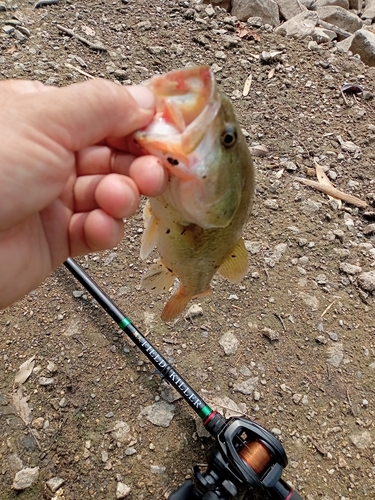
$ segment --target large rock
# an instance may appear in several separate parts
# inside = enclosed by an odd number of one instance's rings
[[[314,4],[314,8],[322,7],[327,6],[338,6],[343,8],[347,10],[349,9],[349,0],[316,0],[316,3]]]
[[[231,0],[204,0],[203,3],[206,4],[212,4],[213,6],[217,6],[223,8],[228,11],[230,10],[231,4]]]
[[[356,15],[348,11],[341,7],[319,7],[316,12],[321,20],[327,22],[336,26],[348,32],[353,33],[358,30],[361,29],[363,24],[360,18]]]
[[[297,38],[304,38],[313,34],[315,28],[319,20],[318,16],[316,12],[309,11],[305,11],[282,24],[281,26],[277,27],[275,31],[282,35],[289,36]]]
[[[231,14],[236,17],[241,21],[246,21],[250,17],[261,17],[264,24],[269,24],[272,26],[277,26],[279,23],[279,9],[277,3],[273,0],[232,0],[232,7]]]
[[[356,31],[350,47],[350,49],[354,54],[358,54],[363,62],[369,66],[375,66],[375,34],[370,31],[363,29]]]
[[[306,7],[301,4],[299,0],[275,0],[279,7],[279,10],[282,17],[286,20],[288,20],[306,10]]]
[[[375,20],[375,0],[368,0],[366,4],[366,6],[362,14],[362,18],[364,19],[368,19]]]
[[[349,0],[349,8],[352,9],[359,11],[361,10],[362,4],[362,0]]]

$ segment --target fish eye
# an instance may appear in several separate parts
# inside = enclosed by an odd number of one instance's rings
[[[235,128],[232,124],[229,124],[225,126],[224,130],[221,135],[221,142],[224,147],[229,148],[233,147],[237,141],[237,132]]]

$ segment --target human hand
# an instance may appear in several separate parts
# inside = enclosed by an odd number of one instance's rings
[[[0,81],[0,134],[2,141],[0,152],[0,308],[4,308],[37,286],[58,266],[69,257],[113,247],[121,241],[124,229],[122,219],[134,213],[138,207],[141,194],[152,196],[160,194],[166,185],[166,175],[158,160],[152,156],[139,156],[131,134],[148,123],[154,115],[154,97],[147,88],[140,86],[121,87],[110,82],[98,79],[61,88],[47,87],[38,82],[20,81]]]

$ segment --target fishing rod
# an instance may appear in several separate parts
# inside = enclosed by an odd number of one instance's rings
[[[230,500],[251,490],[263,491],[271,500],[302,500],[299,494],[295,491],[280,477],[288,462],[285,451],[278,439],[260,425],[246,418],[233,418],[227,419],[218,412],[212,410],[209,406],[141,333],[113,302],[72,258],[68,258],[64,265],[96,300],[103,309],[107,312],[120,328],[155,366],[165,380],[173,386],[202,420],[204,426],[216,441],[209,457],[207,470],[203,475],[197,465],[193,467],[195,480],[188,480],[169,496],[169,500]]]

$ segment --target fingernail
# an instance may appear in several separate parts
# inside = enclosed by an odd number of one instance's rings
[[[151,90],[146,87],[142,85],[136,85],[134,86],[129,86],[127,90],[131,93],[132,96],[140,107],[147,110],[152,110],[155,106],[155,97]]]

